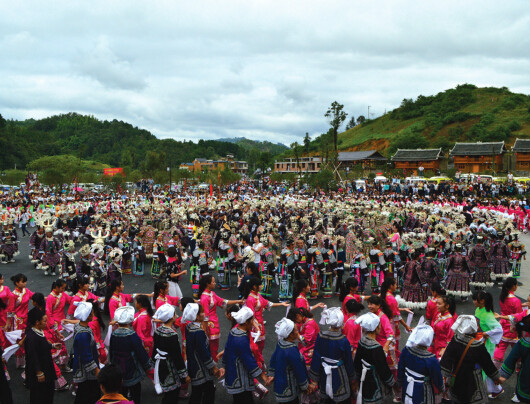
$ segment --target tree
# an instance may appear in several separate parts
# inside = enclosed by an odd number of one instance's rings
[[[352,115],[346,126],[346,130],[348,130],[354,128],[356,126],[356,122],[354,116]]]
[[[340,127],[346,119],[347,113],[343,112],[344,105],[340,104],[335,100],[328,109],[325,115],[333,130],[333,139],[334,145],[335,157],[336,159],[338,155],[337,144],[338,131]]]
[[[309,151],[311,140],[307,131],[303,140],[304,145],[305,149],[305,153],[308,155],[309,155]]]
[[[359,125],[364,123],[366,119],[363,115],[360,115],[357,119],[357,124],[359,124]]]

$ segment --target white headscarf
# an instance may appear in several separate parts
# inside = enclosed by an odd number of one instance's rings
[[[241,308],[238,312],[232,313],[232,318],[239,324],[243,324],[255,315],[254,314],[253,312],[250,308],[245,306],[245,307]]]
[[[118,322],[120,324],[129,324],[133,322],[134,318],[135,310],[133,307],[129,306],[124,306],[117,308],[114,315],[114,321]]]
[[[92,307],[92,303],[86,302],[81,301],[77,306],[74,313],[74,318],[75,318],[81,321],[86,321],[92,311],[93,305]]]
[[[478,329],[478,325],[475,317],[471,315],[460,315],[455,322],[451,328],[455,332],[461,334],[466,334],[471,335],[476,333]]]
[[[284,339],[288,337],[291,333],[293,330],[295,325],[294,322],[286,318],[282,318],[281,320],[277,322],[275,326],[276,330],[275,331],[280,338],[280,339]]]
[[[325,325],[323,324],[329,325],[333,327],[338,328],[342,327],[344,320],[344,316],[340,307],[334,307],[323,310],[321,318],[320,324]]]
[[[380,323],[380,320],[378,316],[371,312],[369,313],[364,314],[355,320],[355,323],[361,326],[362,329],[366,331],[371,332],[375,331]]]
[[[424,324],[423,325],[419,325],[413,329],[413,330],[407,341],[406,346],[414,346],[418,345],[428,347],[431,345],[434,335],[434,331],[431,326]]]
[[[196,320],[197,315],[199,312],[199,305],[196,303],[189,303],[185,306],[182,317],[182,322],[192,322]]]
[[[153,318],[161,321],[165,323],[174,317],[175,313],[175,308],[171,305],[166,303],[159,307],[156,311],[153,317]]]

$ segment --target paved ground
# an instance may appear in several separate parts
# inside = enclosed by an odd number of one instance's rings
[[[53,278],[44,276],[41,272],[35,271],[28,258],[28,238],[21,238],[20,247],[21,253],[17,258],[16,263],[1,266],[0,271],[4,276],[5,282],[12,290],[12,285],[9,279],[14,273],[22,272],[28,276],[28,288],[34,292],[38,291],[48,295]],[[267,337],[264,354],[267,363],[275,349],[276,339],[274,332],[274,324],[285,315],[285,308],[279,307],[265,313]],[[11,359],[8,368],[11,375],[11,388],[13,392],[15,403],[22,403],[27,402],[30,393],[23,385],[19,370],[14,369],[14,359]],[[153,291],[154,280],[148,275],[141,278],[130,276],[125,276],[125,293],[145,292],[149,293]],[[525,300],[530,293],[529,287],[530,283],[530,260],[523,263],[521,282],[517,295]],[[156,396],[153,385],[147,378],[142,385],[142,403],[160,403],[160,398]],[[509,403],[514,391],[515,377],[512,377],[505,385],[506,392],[495,401],[499,403]],[[457,314],[470,314],[474,312],[472,300],[464,303],[457,303]],[[229,324],[219,312],[222,332],[220,344],[220,351],[224,346],[229,328]],[[69,392],[56,393],[55,404],[73,403],[74,398]],[[232,402],[231,398],[225,391],[223,387],[218,386],[216,397],[218,403],[225,403]],[[225,292],[217,291],[220,296],[230,299],[237,299],[237,292],[235,288]],[[500,311],[498,303],[500,287],[494,287],[491,291],[493,295],[496,311]],[[184,295],[191,296],[191,285],[187,282],[182,282],[181,287]],[[329,307],[340,305],[338,298],[334,297],[330,299],[323,299]],[[425,311],[416,311],[413,323],[414,325]],[[270,403],[275,402],[272,391],[263,402]],[[530,247],[530,236],[523,235],[523,242]],[[400,346],[404,346],[406,336],[404,332]],[[321,311],[317,309],[315,317],[319,320]],[[67,379],[70,380],[71,376],[66,374]],[[277,294],[272,300],[276,302]]]

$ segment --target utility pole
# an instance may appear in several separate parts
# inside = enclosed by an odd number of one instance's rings
[[[368,110],[367,117],[368,121],[370,118],[370,107],[372,106],[368,106]]]

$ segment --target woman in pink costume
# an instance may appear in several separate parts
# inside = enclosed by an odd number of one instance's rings
[[[220,330],[219,321],[217,315],[217,308],[220,307],[224,308],[228,305],[237,304],[242,304],[244,300],[228,300],[220,298],[214,291],[216,284],[215,278],[211,275],[204,275],[199,282],[199,289],[200,303],[205,311],[205,321],[207,321],[207,333],[209,341],[212,360],[217,361],[217,357],[219,346]]]
[[[89,280],[81,277],[78,281],[78,285],[79,289],[77,293],[72,297],[72,300],[67,312],[67,317],[72,320],[76,307],[76,302],[81,302],[81,301],[85,302],[89,300],[93,300],[95,302],[101,302],[105,299],[100,298],[89,291]]]
[[[13,330],[22,330],[22,338],[24,337],[27,324],[28,308],[33,292],[26,288],[27,278],[25,275],[19,273],[11,277],[11,279],[14,284],[15,288],[12,293],[7,311],[8,320],[8,329]],[[19,350],[15,353],[16,359],[16,367],[24,367],[25,363],[24,359],[25,355],[24,347],[22,345]]]
[[[510,277],[504,281],[500,295],[500,299],[501,315],[506,316],[515,315],[522,312],[523,310],[521,302],[514,294],[516,292],[518,284],[515,278]],[[518,336],[516,331],[510,321],[501,318],[500,322],[503,329],[503,336],[500,342],[496,347],[494,354],[494,362],[499,369],[502,365],[507,348],[516,344],[518,340]]]
[[[256,343],[261,354],[262,353],[265,345],[265,329],[263,315],[263,310],[265,309],[269,310],[273,307],[277,307],[282,306],[286,307],[290,305],[288,302],[278,303],[273,303],[267,300],[259,293],[262,287],[262,282],[257,278],[251,278],[247,284],[248,292],[248,296],[246,302],[246,306],[250,308],[254,312],[254,316],[258,324],[259,330],[254,330],[259,332],[260,334],[257,339]]]
[[[434,331],[434,336],[432,344],[429,350],[431,353],[435,354],[438,360],[442,357],[448,344],[452,340],[454,333],[451,327],[452,327],[455,321],[455,302],[453,297],[444,295],[437,298],[437,306],[438,312],[432,321],[431,326]]]
[[[316,309],[314,308],[324,307],[324,303],[319,303],[315,305],[311,306],[310,305],[307,298],[307,295],[310,294],[310,285],[305,279],[301,279],[296,281],[293,291],[293,302],[295,308],[303,308],[309,311]]]
[[[345,306],[349,316],[344,324],[342,331],[347,338],[349,342],[352,347],[352,356],[354,357],[360,340],[362,336],[362,331],[360,325],[356,324],[355,321],[358,317],[357,314],[365,307],[354,299],[349,299]]]
[[[300,337],[299,349],[305,361],[306,367],[310,367],[313,356],[313,352],[316,340],[319,333],[319,327],[317,322],[313,318],[313,314],[309,311],[303,308],[294,308],[289,311],[287,318],[296,323],[299,329]]]
[[[46,301],[46,314],[48,318],[48,325],[51,326],[56,324],[59,331],[62,329],[62,322],[65,318],[65,308],[67,304],[71,304],[73,298],[64,292],[67,286],[65,280],[59,279],[54,281],[52,285],[52,289],[51,293],[47,296]]]
[[[342,309],[345,321],[349,318],[350,314],[346,308],[347,301],[354,300],[361,304],[364,298],[362,295],[357,294],[358,288],[358,281],[355,277],[350,277],[342,284],[339,299],[342,303]]]
[[[177,306],[181,298],[175,296],[175,297],[168,295],[169,291],[169,285],[167,281],[160,280],[155,283],[153,297],[153,301],[155,306],[155,310],[156,310],[165,303],[175,306]]]
[[[400,309],[397,301],[394,295],[397,288],[397,283],[394,278],[390,278],[385,280],[381,286],[381,296],[384,296],[386,302],[390,308],[392,312],[393,316],[391,323],[394,330],[394,334],[396,342],[396,349],[399,349],[400,331],[400,323],[409,333],[413,329],[405,322],[401,316],[400,312],[403,311],[412,312],[408,309]]]
[[[152,309],[150,301],[148,297],[144,295],[138,295],[136,298],[136,307],[137,313],[135,313],[134,319],[132,326],[135,331],[143,342],[143,345],[151,358],[153,347],[152,324],[153,309]]]
[[[5,286],[4,283],[4,279],[2,274],[0,274],[0,298],[4,303],[6,307],[5,309],[0,309],[0,328],[4,328],[6,326],[7,322],[7,309],[9,306],[9,302],[12,296],[12,294],[9,288],[10,287]]]

